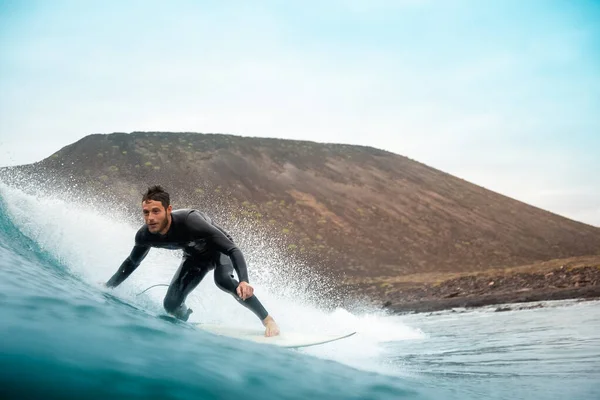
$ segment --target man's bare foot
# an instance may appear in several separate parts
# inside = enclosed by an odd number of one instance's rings
[[[262,321],[264,326],[266,327],[265,334],[268,337],[275,336],[279,335],[280,331],[280,330],[274,319],[269,315]]]

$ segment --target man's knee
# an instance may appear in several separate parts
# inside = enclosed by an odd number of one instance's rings
[[[237,286],[237,282],[234,278],[233,274],[226,270],[220,270],[216,269],[214,274],[214,278],[215,284],[222,290],[234,294],[236,290]]]

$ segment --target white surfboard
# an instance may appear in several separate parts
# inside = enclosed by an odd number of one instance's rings
[[[323,334],[305,333],[282,331],[279,336],[269,337],[264,337],[264,330],[258,329],[238,328],[219,325],[195,323],[194,325],[201,329],[214,334],[243,340],[247,340],[259,343],[268,344],[289,348],[298,348],[319,345],[350,337],[357,332],[351,332],[343,334]]]

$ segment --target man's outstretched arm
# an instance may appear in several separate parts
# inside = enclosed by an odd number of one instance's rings
[[[117,271],[109,280],[106,284],[106,286],[112,288],[116,287],[120,284],[139,266],[141,262],[146,256],[150,249],[150,246],[138,245],[136,244],[128,257],[126,258]]]

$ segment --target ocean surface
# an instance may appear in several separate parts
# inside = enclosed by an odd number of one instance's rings
[[[187,323],[175,323],[163,318],[162,300],[167,288],[158,286],[142,293],[150,285],[168,283],[179,264],[179,253],[153,249],[139,268],[118,288],[112,291],[100,285],[112,275],[132,248],[134,234],[142,221],[124,217],[116,207],[96,199],[80,199],[27,190],[0,182],[0,399],[14,399],[372,399],[600,399],[600,302],[546,302],[544,308],[496,313],[493,307],[472,311],[458,310],[438,313],[395,316],[356,305],[350,310],[331,307],[328,298],[333,294],[301,265],[282,256],[271,241],[250,236],[242,239],[242,247],[250,263],[250,278],[256,293],[284,331],[342,333],[355,330],[359,333],[348,339],[316,347],[293,350],[214,336]],[[189,297],[187,302],[195,311],[190,321],[242,327],[261,327],[257,318],[215,287],[210,274]]]

